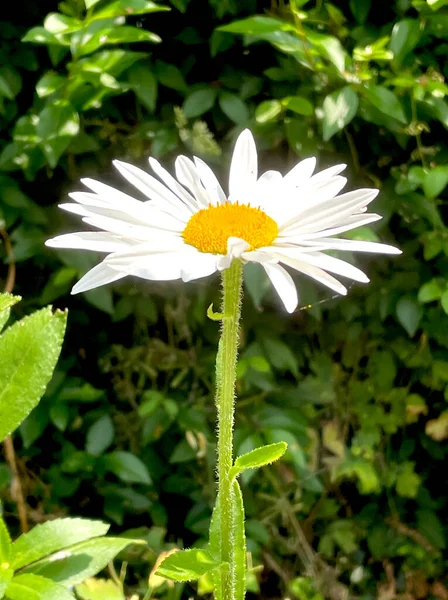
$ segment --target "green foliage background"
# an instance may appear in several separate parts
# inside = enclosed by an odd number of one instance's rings
[[[70,298],[69,288],[98,258],[85,252],[48,250],[42,243],[53,234],[77,230],[79,223],[55,207],[87,175],[123,187],[110,165],[114,157],[145,166],[147,155],[159,157],[169,166],[177,153],[195,153],[206,159],[224,178],[234,138],[243,127],[254,130],[263,168],[289,169],[298,159],[317,154],[320,167],[347,161],[350,187],[381,187],[374,209],[385,217],[378,225],[354,231],[353,238],[394,242],[404,250],[402,258],[352,257],[371,275],[371,285],[351,287],[348,298],[334,300],[303,278],[298,279],[302,306],[314,305],[287,317],[258,269],[247,269],[241,356],[239,368],[236,449],[239,454],[265,443],[286,440],[290,447],[282,464],[243,476],[248,541],[254,568],[249,585],[254,598],[332,599],[447,598],[446,445],[448,434],[448,234],[445,223],[448,176],[446,54],[448,47],[448,4],[447,0],[344,1],[175,0],[159,6],[148,0],[66,0],[60,3],[17,0],[2,9],[0,59],[0,224],[11,240],[17,268],[15,291],[26,299],[15,310],[16,319],[50,302],[70,310],[66,343],[57,372],[42,402],[21,427],[15,438],[31,523],[53,516],[76,515],[111,520],[115,533],[129,532],[148,541],[148,549],[127,556],[129,591],[144,595],[148,576],[158,554],[175,546],[199,545],[207,532],[214,492],[214,425],[213,386],[217,325],[206,318],[206,307],[220,296],[218,278],[188,284],[129,281]],[[9,468],[0,461],[0,492],[9,526],[16,526]],[[171,589],[153,578],[154,597],[175,599],[196,594],[191,587]],[[9,261],[3,245],[1,274],[5,279]],[[197,594],[208,593],[204,579]],[[83,589],[81,598],[98,597]]]

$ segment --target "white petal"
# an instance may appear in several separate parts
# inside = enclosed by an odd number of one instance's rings
[[[190,251],[184,250],[149,254],[141,258],[134,260],[124,260],[120,263],[118,259],[114,260],[112,255],[107,259],[110,266],[119,272],[139,277],[145,279],[163,281],[180,279],[184,273],[183,268],[194,261],[198,252]]]
[[[366,241],[326,238],[322,238],[314,242],[310,241],[310,242],[305,241],[302,243],[311,246],[315,244],[325,245],[327,250],[334,250],[362,252],[397,255],[402,254],[402,251],[396,247],[380,243]]]
[[[369,283],[369,278],[361,270],[349,263],[337,258],[325,254],[321,252],[309,253],[310,252],[303,253],[300,248],[283,248],[277,250],[271,247],[271,251],[275,252],[275,256],[282,262],[284,257],[288,257],[294,260],[299,260],[327,271],[364,283]]]
[[[268,276],[281,299],[287,311],[291,313],[296,309],[298,302],[298,296],[296,287],[292,278],[284,268],[277,264],[265,263],[261,263]]]
[[[87,291],[118,280],[124,278],[125,274],[117,272],[109,267],[103,262],[93,268],[89,271],[76,283],[71,292],[73,294]]]
[[[176,176],[180,183],[189,189],[194,195],[199,205],[206,208],[210,203],[209,196],[206,190],[203,186],[201,180],[194,164],[190,159],[184,156],[179,156],[175,162],[175,166]]]
[[[106,205],[122,210],[128,208],[138,210],[138,208],[142,206],[142,202],[114,188],[103,183],[90,178],[81,178],[81,183],[93,191],[98,195],[97,201],[100,201]]]
[[[164,208],[177,218],[186,222],[191,216],[191,211],[182,200],[156,179],[141,169],[131,164],[116,160],[112,162],[119,172],[133,185],[149,198],[157,203],[158,208]],[[171,207],[171,210],[167,207]]]
[[[310,207],[296,215],[281,226],[281,234],[297,235],[303,233],[309,233],[325,229],[329,227],[343,225],[345,220],[350,217],[353,213],[356,213],[371,202],[378,195],[378,190],[364,189],[359,189],[327,200],[314,207]]]
[[[230,265],[234,259],[239,259],[242,255],[248,249],[250,245],[244,240],[239,238],[233,237],[229,237],[227,241],[227,255],[219,255],[217,263],[217,268],[221,271],[230,267]]]
[[[347,289],[340,282],[320,268],[309,264],[303,260],[299,260],[283,255],[279,259],[283,263],[297,270],[298,271],[307,275],[338,293],[342,295],[347,295]]]
[[[299,244],[304,240],[308,240],[335,235],[351,230],[355,228],[369,224],[376,221],[380,220],[383,216],[373,213],[361,216],[357,214],[347,218],[345,224],[340,226],[327,229],[312,233],[307,233],[294,235],[280,234],[278,240],[281,243]]]
[[[164,169],[156,159],[149,157],[149,163],[154,172],[160,177],[165,185],[175,193],[178,197],[182,199],[192,212],[196,212],[198,209],[198,204],[196,199],[183,187],[175,179],[166,169]]]
[[[335,165],[331,167],[319,172],[312,177],[311,180],[314,183],[332,178],[333,177],[343,171],[348,166],[345,164],[338,164],[340,165]]]
[[[204,186],[211,195],[216,195],[219,203],[224,203],[227,198],[219,182],[211,168],[203,161],[199,157],[194,157],[194,161],[201,180]]]
[[[105,258],[105,263],[117,270],[126,271],[129,265],[139,263],[144,264],[147,260],[155,255],[184,252],[192,251],[194,254],[198,251],[187,244],[179,237],[177,241],[166,239],[156,240],[152,242],[141,243],[136,245],[111,254]]]
[[[312,157],[301,161],[296,165],[284,176],[284,180],[287,184],[292,186],[297,187],[301,185],[305,182],[307,183],[311,176],[314,171],[316,164],[316,157]]]
[[[258,163],[256,146],[251,132],[247,128],[239,136],[236,142],[231,163],[229,177],[229,196],[232,202],[238,201],[242,201],[250,186],[256,182],[257,178]]]
[[[195,257],[188,256],[186,261],[184,259],[181,269],[181,277],[184,282],[190,281],[211,275],[217,270],[217,262],[218,256],[213,254],[199,252],[193,256]]]
[[[56,248],[80,249],[103,252],[109,253],[121,250],[130,246],[131,242],[109,233],[97,232],[78,232],[74,233],[61,235],[46,241],[44,245]]]

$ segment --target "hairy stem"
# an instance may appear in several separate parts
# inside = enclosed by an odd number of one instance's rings
[[[217,393],[216,398],[218,417],[218,491],[220,500],[221,554],[221,560],[229,564],[229,570],[221,579],[221,598],[228,600],[241,600],[235,596],[235,589],[239,588],[234,580],[236,572],[234,562],[232,546],[233,516],[233,488],[229,473],[233,463],[233,436],[236,372],[239,335],[239,326],[241,310],[242,266],[240,260],[234,260],[229,269],[224,270],[222,276],[223,289],[222,304],[222,329],[217,358]]]

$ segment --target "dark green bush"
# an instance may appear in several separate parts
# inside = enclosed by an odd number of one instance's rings
[[[284,314],[259,271],[247,268],[236,443],[238,454],[269,441],[288,440],[290,450],[283,464],[242,479],[248,514],[247,531],[254,570],[250,588],[257,598],[330,598],[446,598],[447,546],[445,464],[448,433],[448,232],[445,226],[448,174],[446,60],[448,28],[447,0],[339,1],[173,0],[168,7],[145,0],[86,0],[65,0],[53,14],[53,6],[21,0],[0,25],[0,220],[12,243],[17,272],[15,290],[24,297],[16,316],[50,302],[71,309],[63,359],[44,400],[22,426],[16,442],[30,522],[40,522],[48,515],[79,514],[113,521],[117,532],[129,531],[149,541],[148,551],[127,557],[129,590],[144,596],[147,575],[159,553],[175,545],[198,543],[207,530],[214,492],[214,408],[212,398],[217,328],[204,314],[218,294],[218,279],[185,285],[130,281],[69,298],[70,287],[96,260],[86,253],[50,251],[43,246],[44,239],[78,226],[55,206],[86,175],[122,185],[109,166],[114,157],[144,165],[148,155],[161,157],[168,166],[177,153],[196,153],[208,160],[224,178],[233,139],[243,127],[251,127],[257,139],[263,167],[286,170],[301,158],[317,154],[320,167],[347,161],[350,187],[380,187],[375,209],[385,218],[373,227],[355,230],[353,238],[391,241],[404,249],[400,259],[356,257],[373,281],[366,287],[352,286],[347,299],[330,298],[303,278],[299,282],[302,310],[291,317]],[[16,524],[8,467],[0,462],[0,489],[9,525]],[[180,597],[151,578],[157,598]],[[10,260],[2,248],[5,277]]]

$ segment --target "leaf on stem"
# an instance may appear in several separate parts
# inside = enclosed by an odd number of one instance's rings
[[[178,582],[183,582],[196,580],[204,574],[224,566],[222,562],[214,558],[207,550],[195,549],[190,549],[177,552],[167,557],[156,571],[156,575]]]
[[[287,449],[287,442],[278,442],[257,448],[237,458],[233,466],[230,471],[230,475],[232,479],[236,478],[241,472],[247,469],[253,469],[270,464],[282,457]]]

